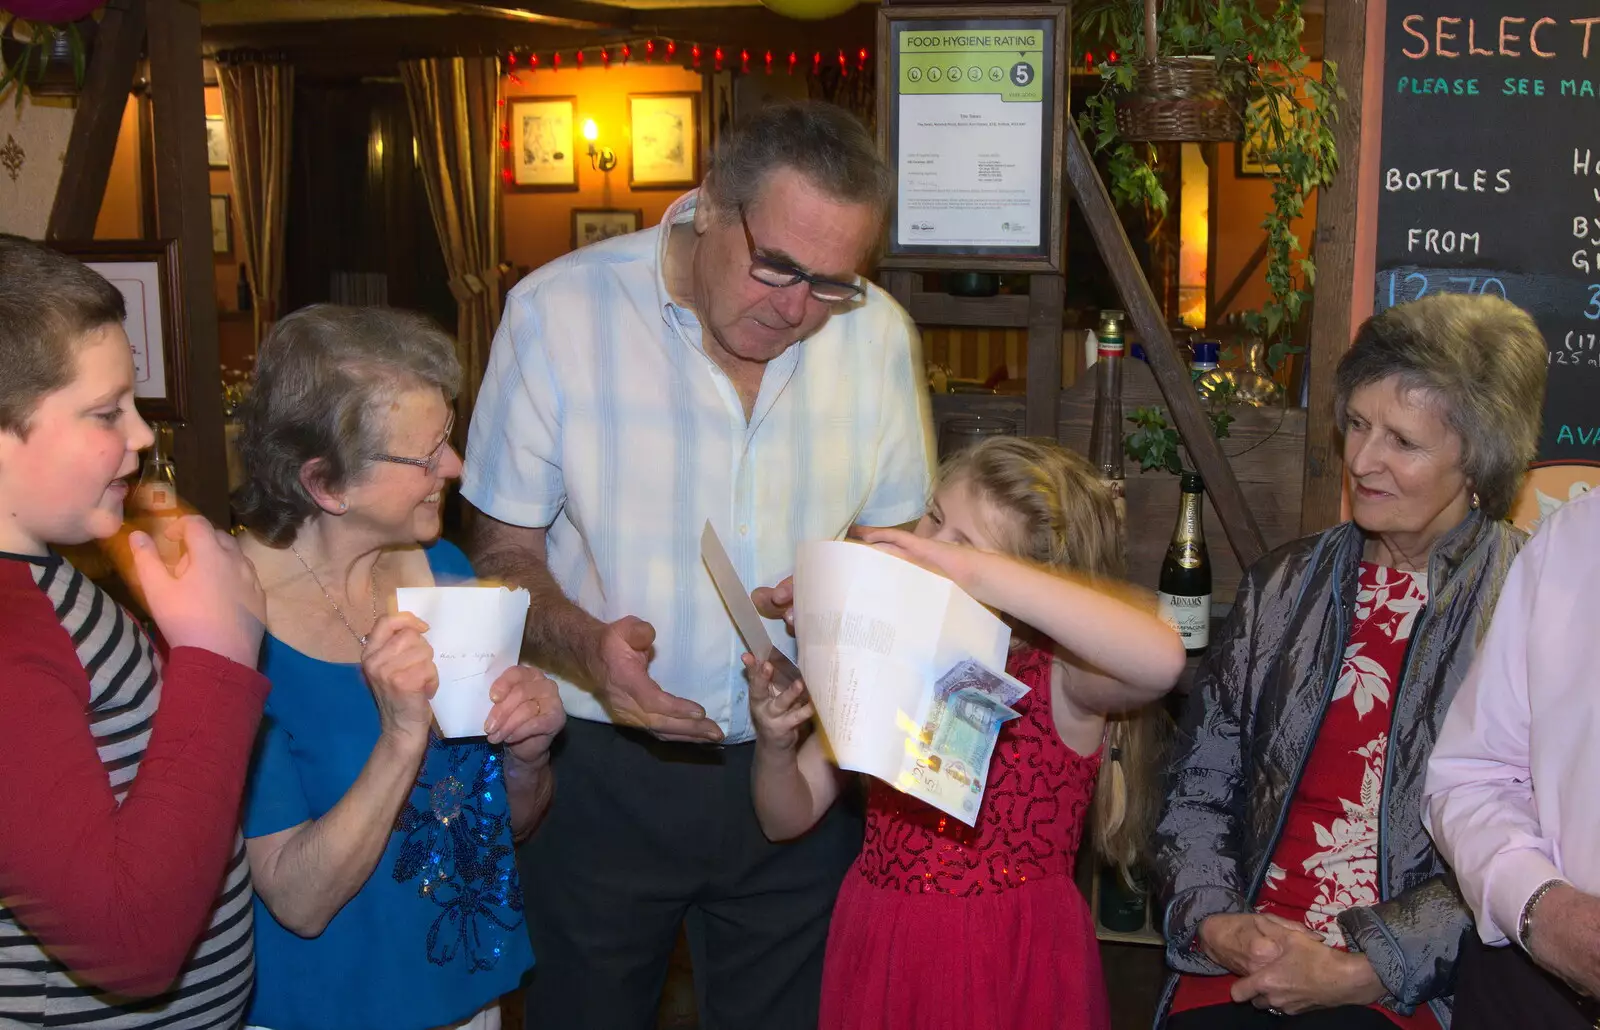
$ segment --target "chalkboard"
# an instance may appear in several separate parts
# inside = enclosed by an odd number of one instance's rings
[[[1591,0],[1390,0],[1386,13],[1374,311],[1438,291],[1503,296],[1532,313],[1549,345],[1549,374],[1540,460],[1600,460],[1600,5]]]

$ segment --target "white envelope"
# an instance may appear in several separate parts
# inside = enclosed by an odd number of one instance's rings
[[[442,738],[461,738],[485,735],[484,724],[493,706],[489,688],[504,671],[517,663],[530,600],[527,590],[502,587],[460,587],[401,588],[396,591],[398,609],[416,615],[430,626],[424,635],[434,651],[440,686],[430,704]]]

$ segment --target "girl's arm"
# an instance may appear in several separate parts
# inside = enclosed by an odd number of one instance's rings
[[[1179,635],[1149,611],[1132,601],[1132,592],[1038,567],[1010,557],[920,537],[898,530],[865,530],[859,538],[951,579],[979,602],[1000,609],[1052,638],[1075,658],[1074,675],[1067,678],[1066,689],[1073,703],[1100,714],[1136,708],[1155,700],[1169,691],[1184,667],[1185,655]]]
[[[752,770],[752,796],[759,822],[766,837],[777,842],[798,837],[817,823],[839,795],[841,774],[829,761],[823,751],[820,734],[813,732],[801,740],[802,731],[813,715],[813,707],[805,693],[804,683],[797,681],[781,691],[773,684],[771,663],[757,664],[749,654],[744,658],[750,677],[750,705],[757,738]]]

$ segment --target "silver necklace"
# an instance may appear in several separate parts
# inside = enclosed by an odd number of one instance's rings
[[[367,642],[367,635],[358,633],[325,586],[317,576],[312,567],[293,545],[290,545],[290,551],[301,563],[323,594],[328,603],[353,638],[364,648]],[[368,580],[374,625],[379,618],[375,584],[375,571],[376,561]]]

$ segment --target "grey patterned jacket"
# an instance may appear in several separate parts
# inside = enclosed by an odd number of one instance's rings
[[[1208,915],[1251,911],[1335,683],[1348,637],[1364,538],[1357,526],[1347,523],[1278,549],[1250,568],[1232,609],[1198,671],[1175,747],[1156,841],[1155,876],[1158,894],[1167,901],[1164,926],[1169,966],[1182,973],[1225,974],[1196,948],[1197,929]],[[1511,562],[1527,537],[1522,532],[1474,511],[1436,544],[1428,562],[1429,600],[1416,619],[1394,700],[1379,820],[1379,904],[1344,911],[1338,920],[1349,947],[1366,955],[1389,994],[1384,1003],[1407,1015],[1425,1002],[1448,1029],[1455,967],[1463,937],[1472,930],[1472,917],[1422,825],[1421,804],[1427,761],[1448,707],[1477,649]],[[1171,977],[1155,1023],[1160,1026],[1177,981]]]

